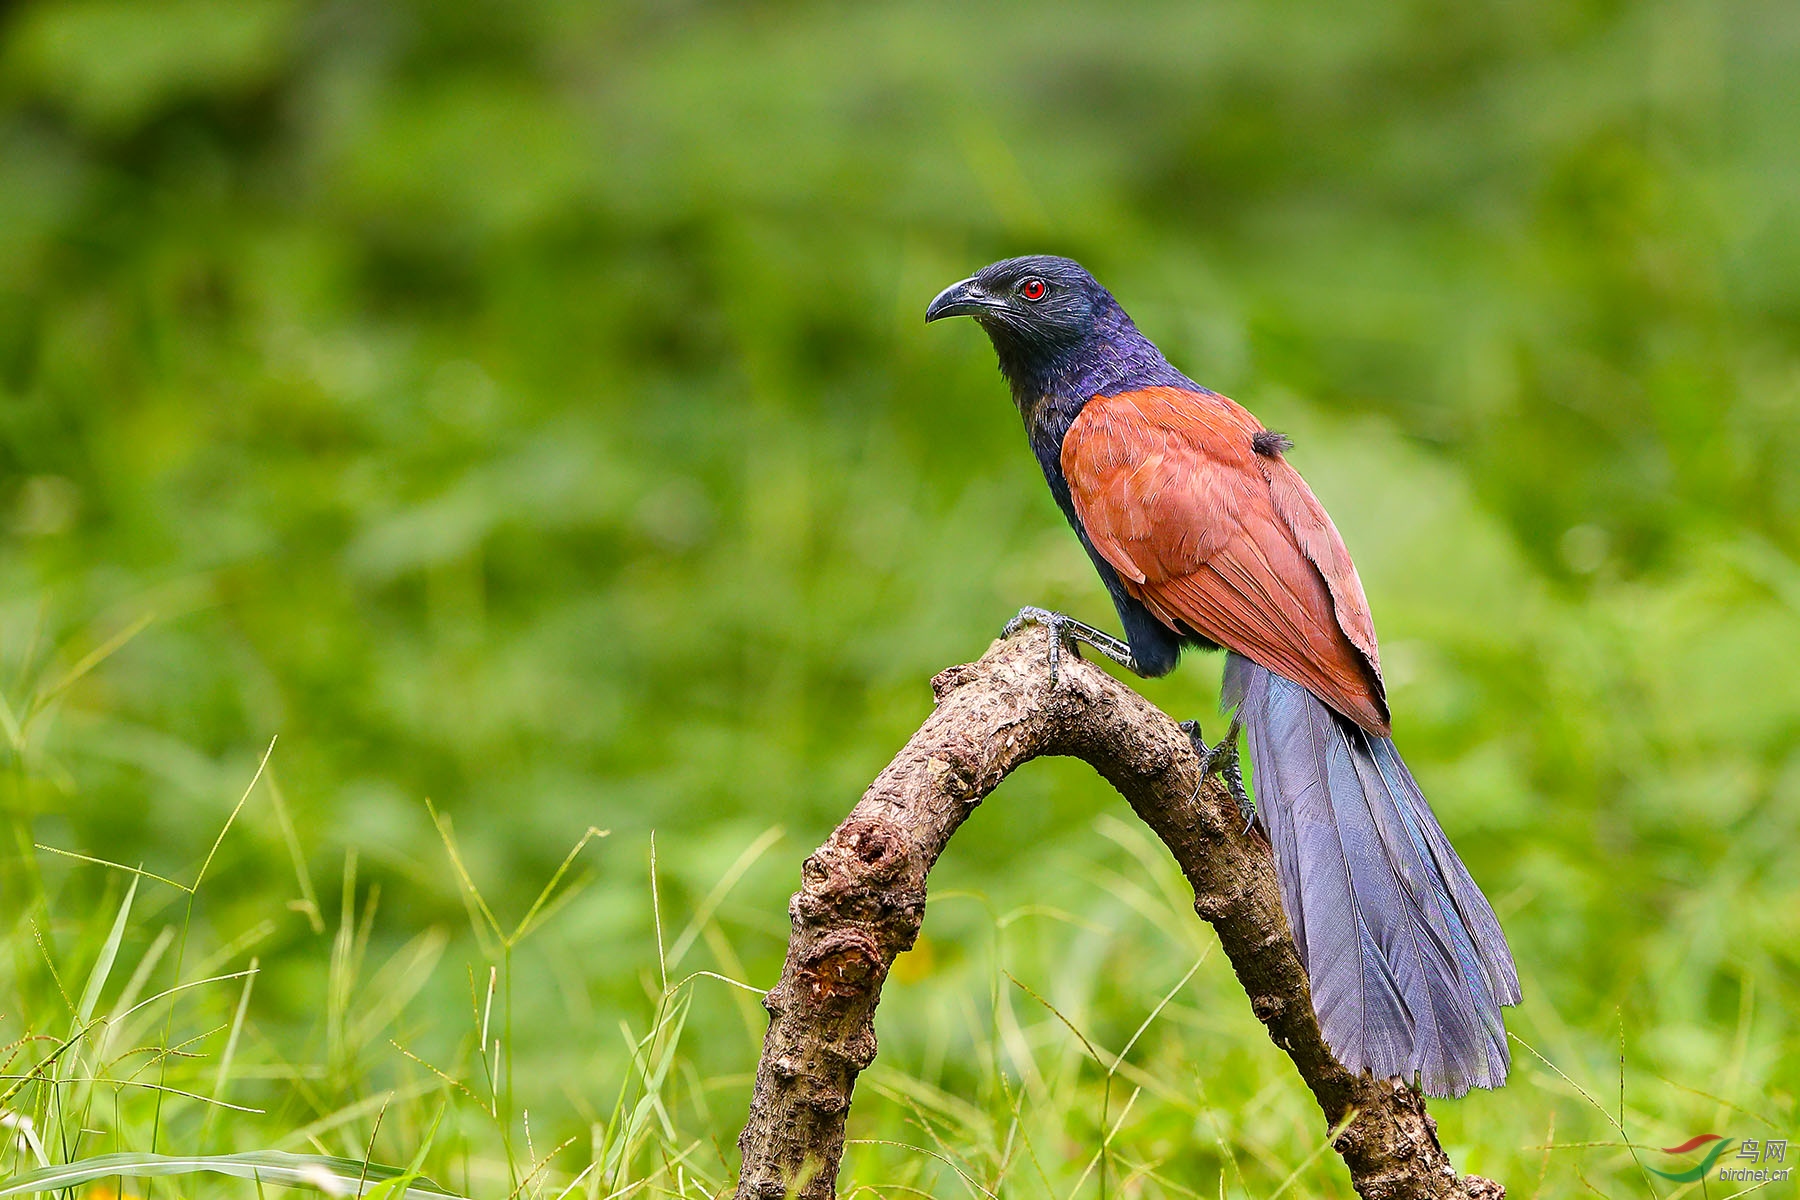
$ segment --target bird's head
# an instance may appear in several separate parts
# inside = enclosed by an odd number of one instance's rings
[[[1100,318],[1119,312],[1113,298],[1081,265],[1067,258],[1037,255],[1000,260],[943,290],[927,307],[926,322],[952,316],[971,316],[986,330],[1009,376],[1018,368],[1040,368],[1077,350],[1096,334]]]

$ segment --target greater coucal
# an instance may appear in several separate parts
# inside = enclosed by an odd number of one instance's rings
[[[1521,998],[1516,971],[1496,914],[1454,851],[1394,746],[1374,627],[1356,570],[1331,519],[1284,454],[1291,444],[1233,401],[1194,383],[1172,365],[1087,270],[1065,258],[1034,256],[1001,261],[946,289],[930,303],[925,320],[970,315],[987,331],[1047,482],[1115,602],[1128,642],[1060,614],[1027,607],[1006,629],[1034,622],[1052,626],[1052,673],[1062,641],[1083,642],[1144,677],[1170,673],[1185,646],[1226,649],[1223,704],[1235,714],[1224,739],[1209,751],[1193,722],[1185,724],[1208,771],[1222,772],[1240,805],[1251,812],[1236,766],[1236,734],[1246,730],[1258,802],[1253,815],[1273,849],[1284,904],[1328,1045],[1350,1069],[1415,1081],[1433,1096],[1502,1085],[1510,1062],[1501,1008]]]

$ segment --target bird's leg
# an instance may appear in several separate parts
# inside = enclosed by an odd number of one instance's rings
[[[1206,777],[1215,773],[1219,774],[1246,822],[1244,832],[1248,832],[1255,820],[1255,808],[1244,787],[1237,744],[1242,722],[1234,715],[1226,733],[1217,744],[1209,749],[1202,738],[1198,721],[1182,721],[1180,726],[1188,735],[1202,766],[1200,779],[1202,786]],[[1194,795],[1198,796],[1198,784]]]
[[[1061,613],[1033,606],[1026,606],[1003,628],[1002,637],[1011,637],[1028,625],[1043,625],[1052,633],[1048,655],[1052,688],[1057,684],[1062,646],[1066,644],[1072,647],[1078,642],[1088,645],[1112,661],[1136,674],[1142,674],[1127,643],[1100,630]]]

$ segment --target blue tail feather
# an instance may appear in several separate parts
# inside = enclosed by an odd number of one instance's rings
[[[1472,1087],[1499,1087],[1505,1080],[1510,1060],[1500,1007],[1519,1002],[1517,974],[1497,918],[1452,848],[1390,739],[1373,736],[1337,714],[1304,688],[1235,654],[1227,662],[1225,700],[1243,722],[1254,769],[1258,820],[1273,849],[1284,904],[1311,986],[1314,1005],[1327,1043],[1350,1069],[1416,1080],[1431,1095],[1461,1095]]]

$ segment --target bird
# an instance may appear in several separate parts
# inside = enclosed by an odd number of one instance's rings
[[[1494,910],[1456,853],[1396,748],[1372,616],[1356,569],[1332,519],[1286,456],[1293,444],[1233,401],[1192,381],[1172,364],[1088,271],[1070,258],[1034,255],[1001,260],[944,289],[928,305],[925,320],[970,316],[987,334],[1046,482],[1115,604],[1124,640],[1061,613],[1029,605],[1006,625],[1004,637],[1032,624],[1049,627],[1052,687],[1063,648],[1085,645],[1144,678],[1167,675],[1188,647],[1225,650],[1221,707],[1232,719],[1220,743],[1207,747],[1197,722],[1183,722],[1207,775],[1217,773],[1272,850],[1283,904],[1326,1042],[1345,1067],[1445,1097],[1503,1085],[1511,1063],[1501,1007],[1520,1002],[1518,971]],[[1240,732],[1247,738],[1256,804],[1245,791],[1236,748]]]

